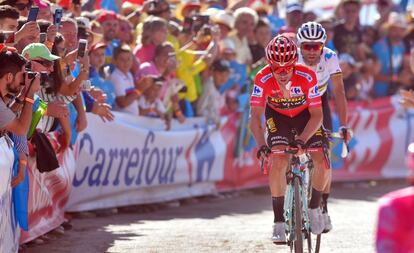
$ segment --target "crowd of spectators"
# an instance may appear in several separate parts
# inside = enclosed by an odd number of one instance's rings
[[[189,117],[201,116],[219,128],[221,115],[249,110],[244,94],[248,94],[251,86],[251,78],[257,70],[264,66],[265,47],[274,34],[285,33],[294,38],[298,27],[306,21],[316,21],[321,23],[328,33],[327,46],[338,53],[345,83],[346,95],[349,100],[370,101],[375,98],[392,95],[400,89],[410,89],[414,84],[413,75],[409,68],[411,49],[414,45],[413,17],[400,6],[389,0],[377,0],[376,5],[379,15],[373,26],[361,26],[359,15],[363,3],[358,0],[342,0],[331,16],[319,16],[311,11],[305,12],[300,2],[288,3],[282,11],[279,7],[286,1],[256,1],[188,0],[173,3],[166,0],[132,1],[107,1],[25,0],[0,0],[0,137],[0,167],[9,166],[11,172],[14,157],[18,156],[18,171],[12,174],[12,187],[16,186],[24,180],[28,156],[53,157],[42,140],[47,133],[54,133],[59,144],[53,150],[58,154],[71,147],[76,141],[77,134],[88,126],[86,113],[97,114],[104,121],[114,121],[113,111],[125,112],[131,115],[161,118],[169,130],[172,119],[183,123]],[[33,6],[38,6],[39,10],[35,19],[27,19]],[[43,172],[56,169],[56,165],[51,162],[42,165]],[[82,50],[83,41],[87,41],[86,50]],[[15,155],[12,148],[18,151]]]

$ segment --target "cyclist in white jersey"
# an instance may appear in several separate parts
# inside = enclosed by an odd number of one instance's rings
[[[345,95],[342,73],[339,63],[337,54],[330,49],[325,47],[325,42],[327,38],[325,29],[318,22],[308,22],[303,24],[298,30],[297,35],[299,50],[298,62],[308,66],[316,72],[318,81],[318,92],[322,94],[323,119],[323,124],[324,128],[332,132],[332,121],[327,92],[328,88],[328,81],[331,80],[335,106],[339,117],[341,127],[339,132],[342,133],[342,129],[347,129],[347,103]],[[332,226],[327,207],[327,200],[329,196],[332,176],[332,172],[330,170],[328,182],[322,193],[323,219],[325,226],[324,232],[327,232],[332,229]],[[347,135],[347,140],[349,139]]]

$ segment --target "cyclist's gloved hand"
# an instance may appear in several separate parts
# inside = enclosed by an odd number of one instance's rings
[[[257,152],[257,159],[261,159],[263,157],[261,156],[267,157],[271,152],[270,148],[266,145],[262,145]]]
[[[298,150],[298,154],[301,154],[302,152],[302,150],[306,149],[306,145],[304,141],[300,139],[295,139],[290,145],[290,147],[295,148],[299,149]]]
[[[341,139],[342,137],[347,144],[351,139],[352,137],[352,130],[349,128],[345,126],[341,126],[339,129],[339,132],[341,136]]]

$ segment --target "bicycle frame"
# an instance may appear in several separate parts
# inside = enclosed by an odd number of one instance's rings
[[[310,238],[310,220],[308,210],[308,206],[309,198],[308,200],[310,185],[310,179],[312,166],[312,160],[309,153],[321,152],[324,149],[318,148],[308,148],[304,154],[300,155],[295,154],[290,150],[285,150],[281,151],[277,150],[272,151],[273,154],[293,154],[290,160],[289,169],[286,175],[287,183],[284,206],[285,229],[287,236],[287,243],[292,248],[294,243],[298,240],[298,236],[301,236],[302,242],[305,237]],[[301,206],[301,210],[295,210],[295,179],[298,179],[298,188]],[[302,219],[301,220],[301,231],[300,235],[297,232],[295,224],[296,211],[301,212]],[[309,242],[308,243],[308,247],[310,247]]]
[[[296,235],[294,226],[293,222],[295,213],[294,206],[294,179],[298,178],[300,183],[299,186],[299,191],[301,198],[302,207],[303,215],[303,226],[302,231],[304,230],[310,232],[310,221],[308,213],[308,192],[306,189],[309,183],[309,172],[307,168],[308,158],[303,162],[300,161],[299,157],[293,156],[291,160],[290,169],[287,173],[287,187],[285,196],[284,209],[284,215],[287,227],[286,228],[288,241],[291,242],[295,241],[297,236],[303,236],[301,235]],[[309,156],[306,153],[305,156]]]

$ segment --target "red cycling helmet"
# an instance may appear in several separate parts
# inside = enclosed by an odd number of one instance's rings
[[[296,64],[298,54],[297,50],[297,46],[295,44],[291,39],[287,37],[282,35],[278,35],[269,42],[266,48],[266,58],[269,65],[275,65],[281,67],[290,66]]]

